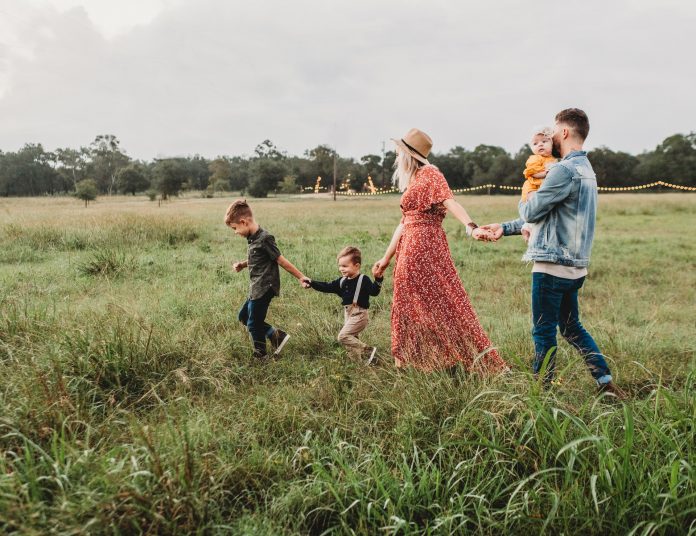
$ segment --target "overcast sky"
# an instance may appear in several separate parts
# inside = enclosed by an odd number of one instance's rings
[[[532,126],[551,122],[556,111],[573,105],[587,110],[592,125],[588,147],[603,145],[635,153],[652,148],[671,133],[696,131],[695,0],[554,1],[550,0],[463,2],[450,1],[334,0],[0,0],[0,150],[15,150],[26,142],[42,142],[46,148],[87,146],[98,133],[115,133],[130,156],[138,158],[196,154],[208,156],[248,154],[266,137],[292,155],[325,142],[350,157],[380,152],[382,141],[399,136],[415,125],[432,135],[437,152],[459,145],[471,148],[480,143],[500,145],[513,152],[527,141]]]

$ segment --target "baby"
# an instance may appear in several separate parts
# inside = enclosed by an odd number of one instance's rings
[[[525,181],[523,185],[521,200],[525,203],[531,194],[540,188],[547,174],[549,167],[558,161],[552,155],[552,129],[549,127],[541,127],[534,130],[530,144],[529,144],[533,154],[527,159],[524,172]],[[534,225],[526,222],[522,228],[523,235],[529,239],[534,229]]]

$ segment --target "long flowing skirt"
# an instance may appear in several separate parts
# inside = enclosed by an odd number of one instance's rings
[[[410,366],[426,371],[448,368],[460,362],[467,371],[489,374],[507,370],[507,365],[494,348],[479,321],[454,265],[442,225],[431,222],[424,224],[409,224],[404,226],[402,236],[397,249],[394,276],[394,290],[391,317],[392,339],[392,351],[397,367]]]

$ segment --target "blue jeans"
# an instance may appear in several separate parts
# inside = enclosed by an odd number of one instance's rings
[[[254,347],[254,353],[258,355],[266,355],[266,338],[271,336],[276,330],[265,321],[266,316],[270,303],[274,296],[273,290],[269,289],[261,298],[255,299],[248,299],[239,311],[238,318],[241,323],[246,326],[251,336]]]
[[[566,279],[543,273],[533,272],[532,277],[532,313],[533,327],[532,332],[535,348],[535,356],[533,367],[535,375],[540,373],[547,355],[550,353],[544,381],[549,383],[554,375],[557,344],[556,331],[559,327],[561,335],[581,354],[593,377],[599,385],[611,382],[612,376],[605,359],[594,340],[581,324],[579,319],[578,290],[582,287],[585,278],[573,279]]]

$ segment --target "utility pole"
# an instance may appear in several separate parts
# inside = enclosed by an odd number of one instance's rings
[[[336,157],[336,153],[334,150],[333,161],[333,200],[336,201],[337,175],[337,166]]]

